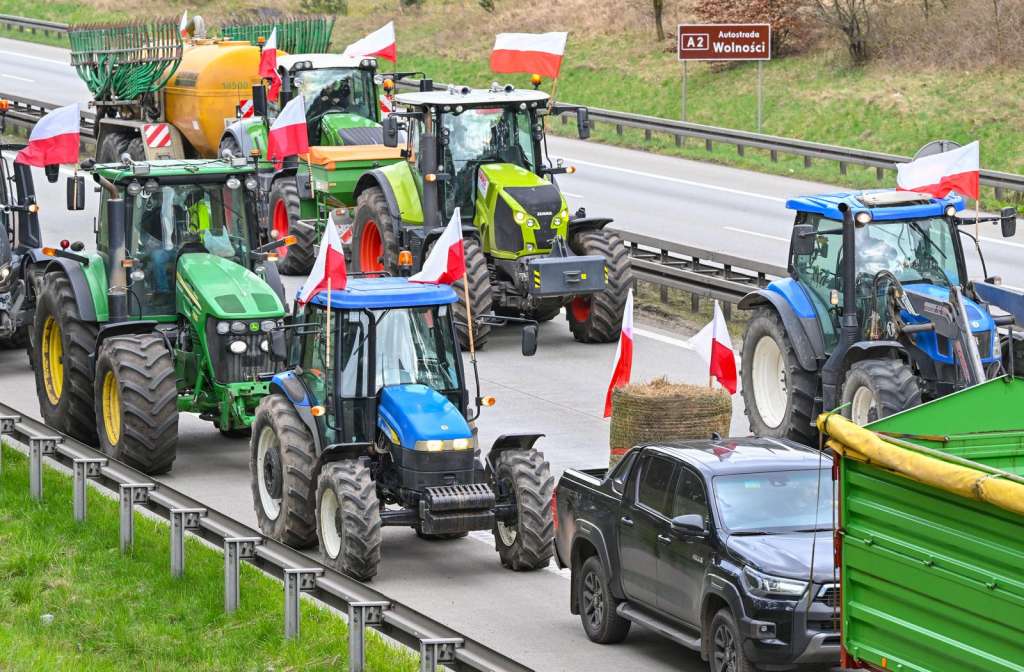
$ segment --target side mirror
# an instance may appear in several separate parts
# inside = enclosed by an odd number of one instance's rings
[[[267,89],[265,85],[261,84],[257,84],[252,87],[252,96],[251,100],[253,108],[253,116],[267,119],[268,108]]]
[[[582,107],[576,108],[577,122],[578,136],[581,140],[585,140],[589,138],[591,133],[591,129],[589,119],[589,112],[588,108]]]
[[[538,338],[538,326],[535,324],[527,324],[522,329],[522,355],[527,357],[532,356],[536,353]]]
[[[794,226],[791,235],[791,254],[794,256],[805,256],[813,253],[815,244],[815,234],[814,227],[809,224],[799,224]]]
[[[1017,213],[1015,207],[1005,207],[1000,212],[1001,233],[1004,238],[1013,237],[1015,234]]]
[[[674,536],[680,539],[689,540],[706,538],[707,534],[704,518],[697,514],[686,514],[672,519],[671,524],[671,530]]]
[[[81,211],[85,209],[85,186],[84,176],[72,176],[67,178],[67,209],[71,211]]]
[[[384,146],[393,148],[398,146],[399,130],[398,119],[392,115],[383,119],[383,142]]]
[[[285,362],[288,357],[288,352],[286,335],[283,329],[273,329],[270,333],[270,347],[272,359],[277,362]]]
[[[49,183],[56,183],[59,178],[59,171],[60,167],[59,164],[50,164],[44,166],[44,173]]]

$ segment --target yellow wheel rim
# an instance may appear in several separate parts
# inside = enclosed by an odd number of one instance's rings
[[[109,443],[112,447],[118,444],[121,430],[121,414],[118,383],[113,373],[108,371],[104,376],[101,402],[103,425]]]
[[[60,401],[62,393],[64,380],[63,358],[63,348],[61,328],[53,316],[48,316],[44,322],[41,341],[41,364],[45,391],[49,401],[53,405],[57,405]]]

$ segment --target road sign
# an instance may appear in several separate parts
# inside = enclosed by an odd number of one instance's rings
[[[678,24],[678,57],[680,61],[697,60],[714,60],[718,61],[731,60],[771,60],[771,28],[769,24]]]

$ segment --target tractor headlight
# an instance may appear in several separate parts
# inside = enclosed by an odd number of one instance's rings
[[[236,340],[231,342],[228,346],[229,351],[234,354],[239,355],[244,354],[247,350],[247,343],[243,340]]]
[[[415,443],[415,450],[422,451],[437,452],[455,450],[465,450],[475,448],[475,439],[471,437],[467,438],[422,440]]]
[[[255,191],[258,185],[257,181],[254,177],[250,176],[245,179],[244,183],[245,187],[249,191]]]
[[[435,452],[440,451],[444,449],[444,441],[435,439],[436,440],[431,440],[417,441],[415,445],[415,450]]]
[[[855,220],[858,224],[865,225],[872,221],[872,217],[871,212],[863,211],[856,214]]]
[[[238,189],[241,185],[241,181],[235,176],[230,176],[226,181],[226,185],[229,189],[233,191]]]
[[[229,333],[230,329],[230,323],[225,321],[217,322],[216,329],[216,333],[220,335],[225,335]]]
[[[265,353],[270,351],[269,350],[269,341],[266,339],[262,339],[260,342],[259,346],[261,351]]]
[[[269,332],[276,327],[276,322],[273,320],[264,320],[260,322],[260,329],[264,332]]]
[[[451,444],[453,450],[465,450],[472,447],[472,438],[457,438],[452,440]]]
[[[526,217],[525,213],[521,211],[516,211],[514,214],[514,219],[517,223],[521,224],[525,221]]]
[[[527,223],[527,226],[531,228],[536,228],[538,225],[536,220],[532,218],[530,218]]]
[[[233,321],[230,326],[230,331],[235,334],[244,334],[247,328],[245,323],[240,321]]]

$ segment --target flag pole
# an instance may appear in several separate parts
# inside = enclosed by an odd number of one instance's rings
[[[468,274],[468,268],[464,273],[463,279],[464,285],[464,299],[466,304],[467,320],[467,327],[469,342],[469,346],[471,362],[476,366],[475,347],[475,342],[472,311],[470,298]]]
[[[330,269],[327,269],[328,273],[327,286],[327,293],[326,308],[327,312],[326,319],[326,339],[325,368],[327,373],[331,373],[331,358],[330,358],[332,334],[331,329],[331,315],[332,311],[331,302],[332,293]],[[325,380],[328,378],[325,374]]]

